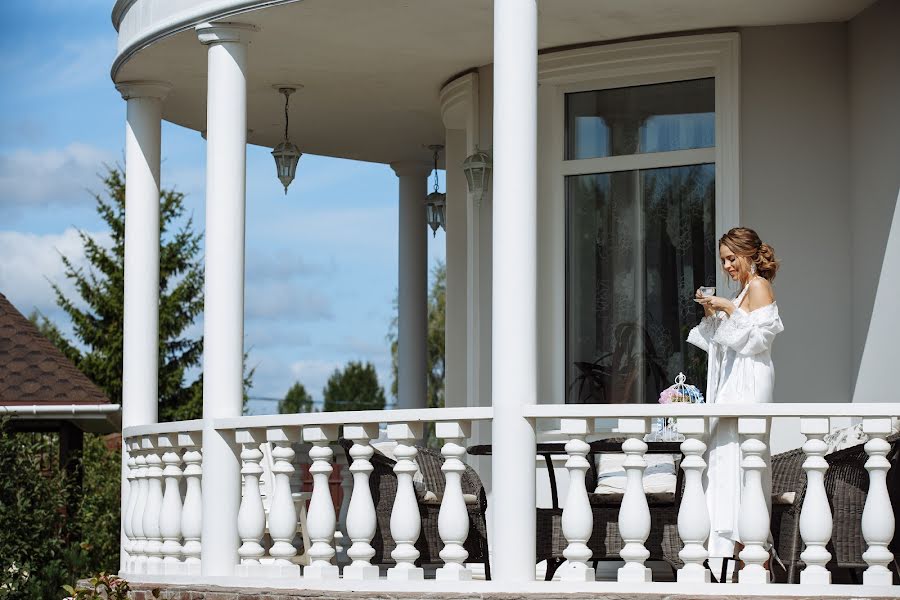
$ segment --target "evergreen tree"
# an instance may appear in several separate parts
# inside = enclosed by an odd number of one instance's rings
[[[323,391],[324,411],[363,410],[382,410],[385,406],[385,397],[384,392],[378,381],[374,365],[368,362],[364,365],[360,362],[350,361],[342,371],[336,369],[328,380]]]
[[[278,412],[282,414],[306,413],[313,412],[313,400],[301,383],[295,382],[288,391],[284,399],[278,402]]]
[[[70,318],[83,351],[77,348],[62,335],[57,327],[43,316],[38,323],[40,328],[91,380],[101,387],[113,402],[122,403],[125,184],[123,172],[109,167],[104,177],[105,195],[95,194],[97,212],[110,229],[111,245],[107,248],[83,231],[79,233],[89,265],[87,270],[76,267],[69,257],[62,256],[66,277],[74,282],[79,299],[68,298],[57,284],[53,285],[57,302]],[[161,232],[159,290],[159,416],[161,421],[198,418],[202,411],[202,382],[199,376],[189,384],[186,380],[187,371],[199,365],[202,353],[202,339],[189,337],[186,332],[203,309],[203,274],[200,253],[201,234],[194,232],[192,218],[184,219],[183,193],[163,190],[160,195],[160,228]]]
[[[446,264],[439,261],[432,270],[427,313],[427,364],[426,368],[427,386],[427,407],[432,408],[444,407],[445,351],[446,275]],[[398,394],[398,314],[398,306],[395,299],[394,306],[395,314],[387,337],[390,343],[392,359],[392,372],[391,395],[396,401]]]

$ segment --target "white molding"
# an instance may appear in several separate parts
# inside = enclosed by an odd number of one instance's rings
[[[472,421],[492,420],[493,411],[492,407],[455,407],[451,408],[349,411],[318,413],[308,413],[246,416],[216,419],[212,420],[212,427],[219,430],[261,427],[272,428],[291,426],[312,426],[377,423],[412,423],[467,420]]]
[[[644,418],[665,417],[773,417],[900,417],[900,403],[853,403],[848,401],[840,403],[823,402],[807,403],[725,404],[699,404],[677,403],[665,405],[651,404],[607,404],[531,405],[526,408],[525,415],[530,418],[629,418],[640,417]]]
[[[460,129],[467,131],[467,152],[471,153],[477,140],[479,121],[478,103],[479,99],[479,81],[477,72],[468,72],[451,81],[441,88],[439,96],[442,120],[446,129]]]
[[[543,402],[560,403],[565,401],[565,194],[564,177],[570,175],[715,163],[716,209],[716,236],[739,224],[740,206],[739,120],[739,33],[719,33],[670,37],[586,47],[540,55],[538,63],[540,92],[539,97],[540,140],[539,181],[541,194],[542,216],[539,249],[539,317],[542,327],[539,364],[543,364],[540,389]],[[708,77],[715,78],[715,148],[710,148],[568,161],[564,160],[564,97],[566,93],[642,85]],[[723,274],[717,269],[717,285],[721,288],[726,285]]]

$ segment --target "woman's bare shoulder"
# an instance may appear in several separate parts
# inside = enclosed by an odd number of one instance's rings
[[[751,308],[756,308],[770,304],[775,300],[773,288],[771,282],[762,277],[758,277],[750,282],[749,286],[748,295]]]

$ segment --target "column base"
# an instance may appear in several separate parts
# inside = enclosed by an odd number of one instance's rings
[[[344,567],[342,575],[344,580],[379,580],[379,568],[375,565],[361,565],[357,566],[352,564]]]
[[[880,566],[869,566],[863,574],[863,585],[888,586],[892,586],[892,573],[886,567],[878,565]]]
[[[591,582],[596,580],[596,571],[592,568],[583,563],[576,563],[567,561],[557,571],[562,581]]]
[[[800,584],[826,585],[831,584],[831,573],[821,566],[813,566],[809,565],[800,573]]]
[[[405,565],[389,568],[387,571],[387,580],[392,581],[415,581],[424,580],[424,569],[410,565]]]
[[[652,582],[652,570],[649,568],[642,565],[626,565],[626,566],[619,568],[617,574],[617,581],[623,583],[647,583]]]
[[[738,577],[738,582],[742,584],[769,584],[769,574],[766,569],[759,565],[746,564],[739,572]]]
[[[447,581],[472,581],[472,571],[462,565],[454,564],[453,565],[449,565],[437,569],[435,575],[436,580]]]
[[[700,565],[690,565],[682,568],[677,571],[676,580],[679,583],[711,583],[711,575],[710,571]]]
[[[329,564],[312,564],[305,567],[303,571],[304,579],[315,580],[337,580],[340,576],[339,568],[335,565]]]

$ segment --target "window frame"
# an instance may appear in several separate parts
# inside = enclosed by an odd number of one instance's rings
[[[669,37],[588,47],[540,55],[538,66],[539,161],[538,178],[538,333],[538,390],[543,402],[564,404],[568,395],[566,376],[567,271],[566,256],[565,177],[575,175],[680,166],[704,163],[715,163],[715,231],[718,235],[738,225],[740,210],[739,115],[739,33],[725,33]],[[709,148],[572,160],[565,160],[565,93],[618,88],[710,77],[715,79],[715,147]],[[717,272],[716,283],[722,290],[726,284],[723,273]]]

